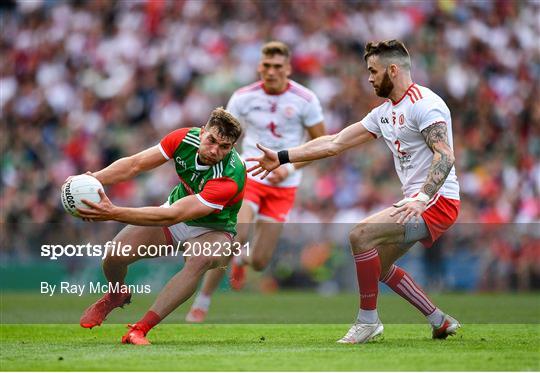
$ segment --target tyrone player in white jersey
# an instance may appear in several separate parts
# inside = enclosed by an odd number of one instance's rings
[[[364,343],[383,333],[383,326],[377,314],[378,281],[382,281],[426,316],[432,326],[432,338],[443,339],[454,334],[460,326],[458,321],[438,309],[408,273],[393,263],[418,241],[428,247],[456,221],[459,210],[459,187],[455,172],[450,111],[442,99],[429,89],[413,83],[410,72],[410,56],[402,42],[394,40],[366,44],[364,57],[369,73],[369,80],[378,96],[388,98],[386,102],[374,109],[360,121],[345,128],[338,134],[319,138],[297,147],[277,152],[258,144],[264,155],[250,160],[260,163],[247,170],[263,178],[276,167],[289,162],[310,161],[336,155],[354,146],[382,137],[392,152],[396,170],[403,187],[404,198],[393,205],[361,221],[350,233],[349,238],[356,266],[360,297],[360,309],[355,323],[338,343]]]
[[[242,143],[242,157],[245,159],[259,154],[256,144],[261,143],[271,149],[277,150],[297,146],[305,142],[307,133],[311,139],[323,136],[325,132],[322,109],[318,99],[312,91],[289,79],[291,73],[290,54],[289,48],[283,42],[271,41],[262,46],[258,70],[261,80],[236,91],[230,99],[226,109],[242,122],[245,134]],[[245,279],[245,266],[249,265],[258,272],[264,270],[270,262],[280,236],[283,224],[294,204],[296,191],[301,179],[301,173],[298,169],[306,165],[306,162],[285,165],[275,169],[264,181],[248,175],[244,201],[238,216],[238,240],[242,243],[248,242],[249,228],[254,221],[253,240],[249,242],[250,248],[249,256],[233,258],[231,276],[231,287],[237,291],[242,287]],[[203,285],[185,320],[189,322],[201,322],[205,319],[210,303],[210,298],[225,272],[220,267],[206,274]]]

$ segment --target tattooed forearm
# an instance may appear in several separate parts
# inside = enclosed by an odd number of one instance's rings
[[[428,175],[427,179],[425,183],[422,188],[422,191],[430,197],[434,195],[440,188],[444,183],[453,166],[454,162],[453,156],[444,152],[440,153],[436,152],[435,153]]]
[[[431,197],[439,190],[444,183],[454,164],[454,157],[453,152],[449,145],[447,135],[447,128],[446,123],[440,121],[439,123],[435,123],[423,130],[422,133],[429,148],[433,151],[434,155],[426,181],[421,189],[421,191]]]

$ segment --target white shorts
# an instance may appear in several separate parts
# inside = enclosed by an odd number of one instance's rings
[[[180,242],[195,238],[207,233],[211,232],[215,232],[217,230],[205,227],[191,226],[182,222],[166,227],[162,227],[167,240],[167,243],[170,244],[176,245]],[[170,206],[167,200],[161,207],[167,208]],[[228,232],[222,232],[224,233],[232,237],[232,235]]]

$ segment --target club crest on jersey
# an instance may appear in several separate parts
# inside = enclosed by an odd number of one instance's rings
[[[389,119],[386,117],[382,117],[380,118],[381,122],[381,123],[385,124],[389,124]]]
[[[284,113],[284,114],[286,118],[290,118],[294,117],[295,113],[295,111],[294,107],[290,106],[289,106],[285,108]]]

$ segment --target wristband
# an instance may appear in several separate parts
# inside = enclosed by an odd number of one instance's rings
[[[277,152],[279,162],[282,166],[282,164],[290,163],[288,150],[282,150]]]

